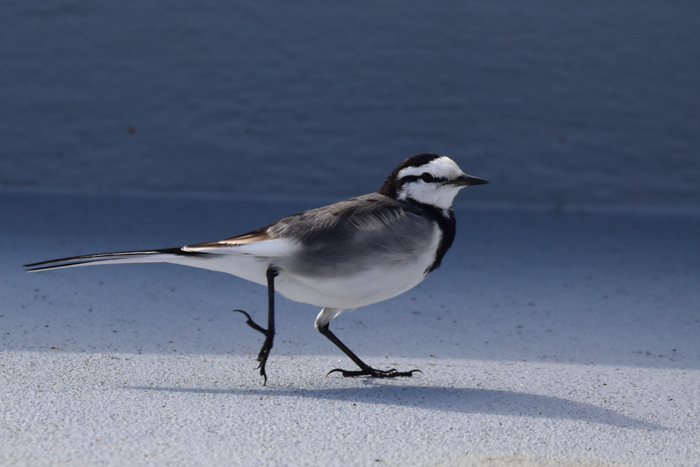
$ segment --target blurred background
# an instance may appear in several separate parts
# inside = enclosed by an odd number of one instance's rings
[[[462,202],[555,206],[700,207],[700,3],[641,0],[564,2],[499,0],[485,2],[357,1],[347,2],[209,1],[5,0],[0,7],[0,191],[96,194],[160,193],[342,198],[376,190],[391,170],[406,157],[426,151],[452,156],[466,172],[491,180],[489,190],[470,190]]]

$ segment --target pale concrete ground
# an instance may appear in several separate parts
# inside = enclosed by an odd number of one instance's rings
[[[696,465],[700,462],[700,217],[685,213],[567,213],[459,208],[457,240],[440,268],[419,287],[398,298],[341,315],[331,327],[357,353],[375,366],[423,370],[423,374],[400,380],[345,379],[325,373],[337,366],[352,368],[352,363],[312,327],[318,309],[282,299],[278,300],[278,335],[269,364],[269,384],[263,388],[253,362],[262,338],[229,310],[241,308],[263,318],[266,289],[226,275],[168,265],[129,265],[75,269],[28,275],[21,270],[23,263],[82,253],[172,246],[236,235],[317,203],[272,203],[222,199],[92,198],[5,194],[0,195],[2,260],[0,264],[0,464],[37,466],[148,465]]]

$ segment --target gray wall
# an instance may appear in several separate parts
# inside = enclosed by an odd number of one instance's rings
[[[95,192],[204,192],[343,197],[375,190],[398,161],[419,152],[438,152],[454,158],[466,172],[491,180],[488,188],[468,190],[471,200],[558,204],[700,206],[700,1],[531,1],[431,2],[415,1],[297,2],[267,1],[7,0],[0,5],[0,182],[2,189]]]

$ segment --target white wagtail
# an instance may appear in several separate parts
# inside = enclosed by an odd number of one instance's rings
[[[323,307],[315,321],[315,327],[360,367],[358,371],[335,369],[328,373],[339,372],[344,376],[399,377],[411,376],[414,371],[377,370],[363,362],[330,331],[329,322],[343,311],[379,302],[402,294],[415,286],[440,265],[455,236],[455,220],[452,210],[453,199],[464,186],[486,184],[485,180],[467,175],[448,157],[432,154],[420,154],[405,160],[388,177],[378,192],[290,216],[246,234],[219,241],[166,249],[95,254],[58,259],[25,265],[28,272],[87,265],[124,263],[167,262],[228,273],[268,287],[268,325],[266,330],[255,323],[244,310],[235,310],[246,315],[248,325],[266,336],[258,357],[260,373],[267,382],[265,367],[274,339],[274,290],[292,300]]]

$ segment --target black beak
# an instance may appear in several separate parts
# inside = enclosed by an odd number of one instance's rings
[[[490,183],[483,179],[464,174],[451,183],[458,186],[480,185]]]

